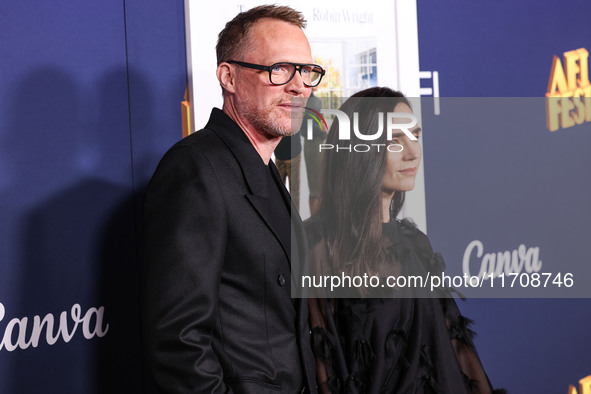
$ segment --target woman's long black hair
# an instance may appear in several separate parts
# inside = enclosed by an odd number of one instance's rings
[[[382,208],[382,184],[387,162],[387,134],[385,129],[377,140],[365,141],[358,138],[351,129],[351,140],[339,140],[339,120],[335,118],[328,135],[326,143],[336,147],[329,150],[323,150],[323,166],[322,187],[319,214],[324,224],[328,245],[335,268],[349,275],[375,274],[384,255],[381,250],[383,221]],[[374,134],[378,129],[378,113],[382,112],[385,120],[387,112],[393,112],[397,104],[404,103],[410,107],[410,103],[401,93],[385,87],[373,87],[354,94],[339,109],[349,116],[352,129],[355,112],[359,117],[358,130],[364,134]],[[404,203],[404,192],[396,191],[393,196],[390,212],[392,221],[396,216]],[[368,152],[349,152],[347,147],[354,147],[359,144],[382,144],[379,153],[375,146]]]

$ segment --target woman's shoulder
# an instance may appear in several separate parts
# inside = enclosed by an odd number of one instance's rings
[[[427,235],[419,229],[415,223],[409,218],[405,218],[401,220],[397,220],[401,233],[409,247],[420,257],[423,262],[428,263],[428,269],[433,272],[442,272],[445,268],[445,263],[440,253],[433,250],[431,243]]]
[[[421,231],[417,226],[411,218],[405,218],[400,220],[396,220],[401,235],[404,239],[412,245],[414,250],[416,251],[428,253],[433,253],[430,241],[426,234]]]

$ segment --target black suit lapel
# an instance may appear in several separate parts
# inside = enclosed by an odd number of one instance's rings
[[[252,194],[246,195],[246,197],[260,216],[270,229],[281,244],[288,259],[291,260],[290,233],[291,235],[290,222],[282,219],[286,217],[286,213],[278,212],[278,209],[286,210],[283,206],[276,204],[277,203],[267,196],[263,196]]]
[[[250,193],[245,195],[265,223],[270,229],[282,246],[288,259],[291,260],[290,233],[290,222],[282,219],[286,215],[278,209],[287,210],[284,204],[278,204],[271,199],[272,194],[267,189],[269,182],[269,170],[262,160],[260,156],[241,128],[221,110],[215,108],[205,129],[211,129],[224,143],[232,153],[242,169],[242,174],[248,186]],[[285,193],[290,202],[291,200],[284,186],[279,189],[284,203],[285,203]],[[273,167],[273,174],[279,176],[274,164],[270,163]]]

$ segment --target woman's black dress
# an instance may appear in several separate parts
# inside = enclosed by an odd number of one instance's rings
[[[470,321],[462,316],[448,288],[435,293],[421,293],[421,289],[405,287],[391,290],[388,298],[314,298],[309,301],[314,350],[316,356],[319,387],[321,393],[491,393],[493,389],[484,371],[472,341],[473,333],[469,327]],[[426,276],[441,273],[445,264],[438,253],[433,253],[429,240],[411,221],[403,220],[384,224],[383,249],[388,257],[388,266],[380,267],[380,276],[385,277],[392,274],[407,276],[416,275]],[[311,219],[306,224],[310,249],[310,264],[314,273],[335,273],[330,264],[330,258],[322,224],[318,219]]]

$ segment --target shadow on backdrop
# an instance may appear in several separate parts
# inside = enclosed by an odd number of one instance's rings
[[[125,69],[114,70],[96,85],[100,91],[84,91],[66,72],[54,67],[45,67],[28,74],[12,94],[14,98],[9,125],[10,132],[1,141],[10,147],[10,156],[2,158],[15,178],[8,198],[25,200],[17,214],[19,233],[16,248],[20,249],[18,262],[20,277],[15,288],[19,294],[16,305],[7,306],[7,319],[28,316],[30,326],[35,315],[54,314],[54,336],[60,323],[60,313],[66,310],[67,331],[73,336],[67,343],[61,338],[53,345],[48,344],[43,330],[38,346],[2,354],[9,366],[8,379],[3,386],[10,392],[40,392],[48,389],[65,393],[142,392],[140,338],[133,202],[127,96],[127,77]],[[108,324],[106,336],[93,335],[89,340],[83,335],[83,323],[75,324],[70,314],[74,304],[80,304],[81,317],[94,308],[104,307],[103,328]],[[97,324],[97,314],[89,313],[88,327],[93,334]]]

